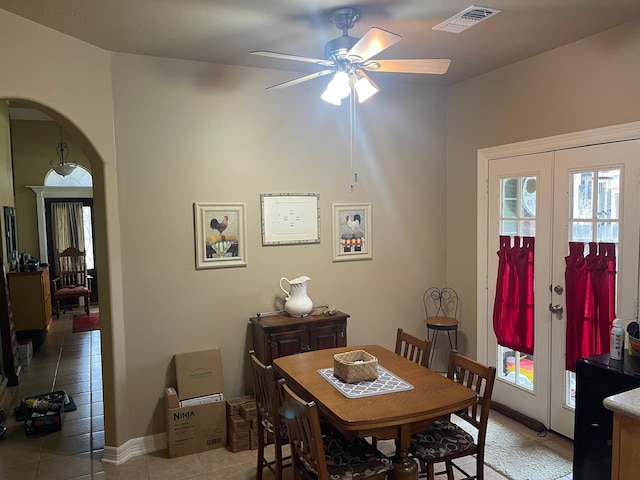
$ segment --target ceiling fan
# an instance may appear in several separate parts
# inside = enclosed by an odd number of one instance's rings
[[[378,60],[372,58],[400,40],[401,36],[376,27],[370,28],[364,36],[360,39],[349,36],[348,32],[360,18],[360,12],[357,8],[345,7],[331,11],[330,19],[342,32],[342,36],[327,42],[324,48],[324,59],[320,59],[262,50],[250,52],[251,54],[316,64],[327,68],[311,74],[268,87],[266,89],[281,89],[323,76],[335,74],[321,98],[338,106],[354,89],[360,103],[381,90],[365,72],[384,72],[430,74],[445,74],[451,61],[447,59],[408,59]]]

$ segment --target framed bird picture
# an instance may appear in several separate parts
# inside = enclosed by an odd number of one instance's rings
[[[245,226],[245,203],[194,203],[195,245],[196,269],[236,267],[243,267],[247,265]]]
[[[371,203],[355,204],[341,204],[333,204],[333,235],[332,239],[333,247],[333,262],[372,259],[372,226]]]

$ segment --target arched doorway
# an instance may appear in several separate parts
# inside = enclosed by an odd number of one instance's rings
[[[46,114],[56,131],[61,124],[69,135],[69,139],[75,142],[77,148],[85,152],[88,169],[97,183],[101,196],[93,199],[93,193],[87,196],[94,200],[94,205],[99,211],[95,221],[98,234],[94,236],[94,243],[103,245],[95,250],[96,264],[105,261],[106,239],[104,184],[104,166],[90,139],[85,136],[82,131],[67,118],[36,102],[19,101],[18,103],[8,100],[9,108],[15,105],[37,112]],[[103,379],[103,389],[108,391],[104,396],[105,410],[104,433],[107,445],[115,445],[115,424],[113,392],[113,380],[111,364],[113,357],[111,339],[109,335],[103,335],[100,347],[103,355],[103,364],[107,365],[105,375]],[[34,235],[39,238],[36,216],[36,203],[33,190],[25,187],[39,184],[48,194],[64,188],[64,195],[69,195],[73,190],[77,190],[80,197],[87,197],[86,192],[81,189],[93,189],[85,186],[43,185],[43,180],[51,169],[47,158],[47,162],[41,162],[36,166],[39,170],[39,180],[30,182],[30,185],[22,184],[15,186],[15,193],[26,193],[33,206]],[[106,308],[104,318],[100,318],[102,323],[110,322],[109,308]],[[104,282],[100,288],[108,299],[108,282]],[[56,158],[53,152],[54,142],[46,143],[51,151],[50,158]],[[40,238],[32,251],[37,254],[40,250]],[[25,159],[13,159],[17,166]],[[48,259],[47,253],[39,256]],[[46,241],[41,244],[46,246]]]

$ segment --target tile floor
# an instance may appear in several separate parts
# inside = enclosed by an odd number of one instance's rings
[[[26,436],[22,422],[17,422],[12,411],[5,423],[9,430],[0,440],[0,480],[59,480],[82,479],[155,480],[246,480],[255,479],[256,450],[232,453],[223,448],[196,455],[168,459],[166,450],[137,457],[119,466],[100,463],[104,441],[100,340],[100,331],[72,333],[72,311],[54,321],[45,343],[35,354],[30,365],[26,367],[14,399],[14,405],[19,404],[21,397],[56,390],[65,390],[73,399],[77,406],[77,410],[64,413],[62,431]],[[515,422],[511,422],[514,428],[543,442],[551,442],[555,449],[572,449],[572,442],[550,433],[544,438],[538,438],[534,432]],[[485,473],[486,480],[505,480],[503,476],[487,467]],[[291,469],[285,469],[285,480],[293,479]],[[272,480],[272,476],[265,470],[264,480]],[[548,480],[572,480],[570,475],[562,479]],[[465,469],[474,470],[472,462]]]

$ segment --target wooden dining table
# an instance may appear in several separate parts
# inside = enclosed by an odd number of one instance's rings
[[[278,358],[273,360],[273,368],[297,394],[306,400],[315,402],[323,418],[347,437],[374,437],[380,439],[397,439],[398,452],[390,478],[407,478],[406,474],[400,472],[402,459],[406,462],[411,435],[424,429],[436,419],[472,405],[476,400],[475,392],[435,372],[402,357],[379,345],[359,345],[312,351]],[[320,373],[322,369],[333,368],[335,354],[354,350],[364,350],[377,358],[378,365],[410,385],[410,389],[353,398],[348,397],[340,391],[338,382]],[[417,470],[413,469],[408,478],[417,478]]]

